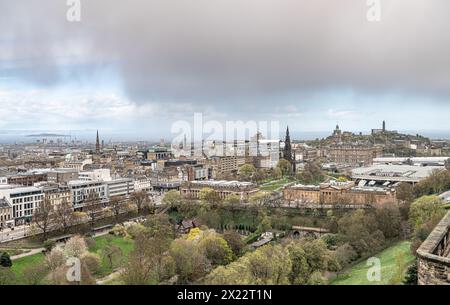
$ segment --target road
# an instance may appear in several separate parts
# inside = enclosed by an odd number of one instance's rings
[[[1,231],[0,232],[0,243],[4,243],[9,241],[18,240],[27,237],[29,233],[29,229],[32,228],[28,225],[22,225],[14,227],[14,230],[9,229],[11,228],[6,228]],[[149,199],[154,203],[156,207],[158,207],[162,205],[162,200],[163,196],[159,193],[155,192],[155,193],[150,194]],[[48,230],[51,231],[51,228]]]
[[[26,225],[15,226],[14,230],[7,228],[0,231],[0,243],[20,239],[26,237],[28,233],[30,226]]]

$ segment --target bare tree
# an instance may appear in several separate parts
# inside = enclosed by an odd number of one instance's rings
[[[64,199],[56,208],[55,211],[55,217],[57,222],[63,230],[64,233],[66,233],[68,228],[73,225],[74,221],[73,207],[72,206],[70,202]]]
[[[42,232],[44,241],[46,239],[48,231],[55,222],[55,218],[54,209],[52,204],[49,198],[45,197],[44,199],[34,211],[32,221],[35,226]]]
[[[138,214],[143,209],[148,201],[148,196],[145,191],[137,191],[139,192],[134,192],[131,197],[133,202],[136,204],[138,210]]]
[[[109,202],[109,206],[111,207],[116,218],[118,217],[124,206],[124,202],[121,197],[116,196],[112,196]]]
[[[94,192],[90,192],[92,193],[89,193],[87,198],[84,203],[83,207],[83,211],[87,214],[90,220],[91,225],[92,227],[99,216],[102,207],[101,205],[101,201],[98,194]]]

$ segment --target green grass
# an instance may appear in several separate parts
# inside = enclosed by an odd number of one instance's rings
[[[118,247],[122,250],[123,257],[125,261],[131,251],[133,250],[134,244],[132,240],[116,236],[110,235],[105,235],[94,238],[95,242],[89,249],[89,252],[95,253],[99,255],[102,261],[101,263],[101,267],[99,271],[95,276],[99,278],[103,277],[113,272],[115,268],[118,268],[117,264],[111,268],[108,260],[103,254],[103,250],[109,243]]]
[[[294,179],[290,178],[281,178],[283,179],[274,180],[270,182],[264,184],[259,187],[260,190],[267,191],[273,191],[277,190],[285,185],[294,181]]]
[[[16,277],[17,284],[24,284],[23,275],[23,273],[24,269],[30,266],[41,264],[43,263],[45,257],[43,253],[39,253],[32,255],[13,260],[13,264],[11,268],[11,270],[15,273]]]
[[[370,282],[367,278],[368,269],[373,266],[366,266],[367,260],[361,262],[352,267],[343,274],[339,275],[330,282],[332,285],[374,285],[379,284],[383,285],[394,284],[401,284],[401,280],[395,277],[399,271],[398,260],[400,257],[403,270],[406,271],[407,267],[414,262],[415,258],[411,253],[410,248],[411,243],[408,241],[402,241],[392,246],[373,256],[379,258],[381,262],[381,282]]]
[[[447,210],[449,210],[450,208],[450,203],[443,205],[442,207]]]

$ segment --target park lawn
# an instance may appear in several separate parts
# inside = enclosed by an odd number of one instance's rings
[[[30,266],[41,264],[44,262],[45,256],[43,253],[38,253],[36,254],[20,258],[12,261],[13,265],[12,264],[11,270],[14,272],[16,276],[16,280],[18,284],[24,284],[23,275],[23,273],[24,269]]]
[[[117,236],[111,235],[104,235],[94,238],[95,244],[88,248],[89,252],[95,253],[99,255],[101,259],[101,266],[99,272],[95,273],[95,277],[100,278],[105,276],[115,271],[113,270],[119,266],[115,265],[112,269],[107,258],[103,254],[103,249],[110,243],[118,247],[122,250],[123,260],[126,261],[130,252],[134,249],[134,244],[133,240]],[[123,263],[122,261],[119,265]]]
[[[408,241],[402,241],[382,251],[374,256],[380,259],[381,263],[381,282],[370,282],[367,278],[367,273],[371,266],[366,265],[367,259],[353,266],[343,274],[339,275],[330,282],[330,284],[337,285],[374,285],[379,284],[384,285],[397,284],[401,284],[401,281],[394,279],[399,269],[398,268],[397,263],[399,255],[401,255],[402,259],[403,270],[406,271],[408,267],[415,261],[415,257],[411,254],[410,247],[411,243]]]
[[[272,181],[264,184],[259,187],[260,190],[267,191],[273,191],[277,190],[285,185],[294,181],[292,178],[283,178],[281,179]]]

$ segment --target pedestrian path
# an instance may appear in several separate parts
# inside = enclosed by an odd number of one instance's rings
[[[24,253],[9,257],[12,259],[10,260],[16,260],[25,257],[37,254],[38,253],[40,253],[46,249],[44,248],[39,248],[35,249],[31,249],[31,251]],[[28,249],[22,249],[25,250],[30,250]]]

